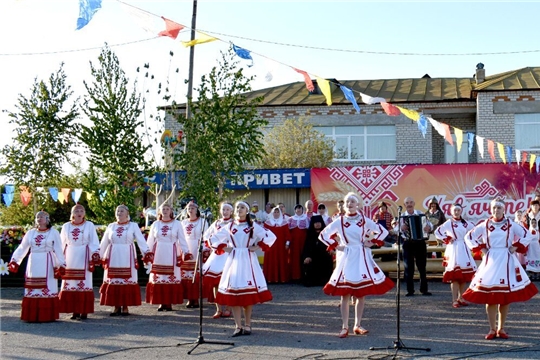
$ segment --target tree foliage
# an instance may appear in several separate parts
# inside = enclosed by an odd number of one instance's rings
[[[62,64],[56,73],[51,74],[47,82],[35,80],[30,92],[30,97],[19,94],[16,112],[9,112],[10,123],[15,125],[15,136],[11,144],[6,145],[1,151],[2,159],[0,166],[0,173],[17,185],[23,185],[28,187],[31,193],[36,192],[37,187],[54,186],[63,173],[63,165],[71,160],[77,140],[76,135],[79,128],[75,121],[79,114],[75,102],[69,103],[73,93],[70,86],[66,82],[66,76]],[[33,196],[33,209],[35,213],[38,209],[38,196]]]
[[[114,210],[117,205],[124,204],[130,208],[131,216],[136,212],[135,199],[142,191],[142,174],[149,171],[151,166],[146,159],[146,155],[149,145],[144,145],[138,132],[143,125],[140,115],[142,110],[140,96],[134,88],[129,90],[129,81],[120,65],[119,60],[113,51],[106,45],[100,53],[97,64],[90,63],[93,83],[83,82],[87,91],[82,109],[91,122],[91,126],[82,126],[80,138],[88,151],[89,172],[83,179],[83,184],[92,194],[89,205],[96,215],[96,221],[106,223],[114,218]],[[101,196],[105,190],[105,197]]]
[[[266,150],[266,154],[257,165],[260,168],[317,168],[330,166],[333,160],[334,154],[333,150],[334,142],[326,138],[324,134],[314,129],[308,118],[302,117],[298,119],[288,119],[281,125],[275,127],[264,137],[264,146]]]
[[[175,154],[175,163],[178,168],[184,170],[186,175],[180,180],[183,185],[179,197],[195,197],[198,202],[216,210],[218,203],[230,195],[230,191],[224,188],[226,179],[235,178],[235,174],[245,171],[249,165],[257,162],[264,153],[262,141],[264,135],[261,129],[267,125],[267,121],[258,116],[257,109],[263,98],[248,100],[244,94],[251,91],[251,82],[254,77],[246,77],[234,58],[234,54],[230,48],[227,53],[223,53],[218,65],[211,70],[209,74],[202,76],[200,86],[194,90],[199,94],[196,101],[187,100],[193,113],[190,118],[176,114],[177,120],[182,126],[186,142],[186,151]]]

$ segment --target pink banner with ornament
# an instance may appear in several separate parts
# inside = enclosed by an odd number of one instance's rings
[[[525,162],[525,166],[500,164],[460,164],[359,166],[311,169],[311,183],[312,199],[316,204],[325,203],[330,216],[337,211],[336,203],[351,191],[362,196],[364,203],[364,213],[371,215],[376,212],[378,203],[382,200],[389,205],[389,211],[396,217],[398,206],[403,206],[405,197],[410,196],[416,201],[416,209],[426,212],[428,203],[434,196],[448,217],[450,213],[450,208],[453,203],[458,202],[464,205],[464,217],[474,222],[484,218],[489,215],[489,202],[498,195],[506,200],[506,215],[513,215],[516,211],[526,209],[535,195],[535,190],[540,187],[540,173],[529,171],[529,164]]]

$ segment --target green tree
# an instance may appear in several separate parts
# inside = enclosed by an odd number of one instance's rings
[[[265,135],[264,146],[266,150],[266,154],[257,165],[260,168],[317,168],[330,166],[333,160],[334,154],[333,148],[334,144],[333,140],[326,138],[324,134],[314,129],[308,118],[302,117],[298,119],[288,119],[281,125],[275,127]]]
[[[180,197],[194,196],[199,203],[209,206],[215,211],[219,202],[228,198],[231,192],[224,188],[226,179],[235,179],[236,175],[244,171],[252,164],[258,161],[264,153],[262,139],[264,135],[261,129],[267,125],[267,121],[258,116],[257,109],[263,99],[259,98],[248,100],[244,94],[251,91],[251,82],[254,78],[243,75],[243,69],[239,67],[231,48],[227,53],[223,53],[218,65],[211,70],[209,74],[202,76],[200,86],[194,90],[199,94],[196,101],[188,100],[193,116],[189,118],[176,115],[177,120],[182,126],[186,142],[186,151],[175,153],[175,163],[178,169],[185,170],[185,176],[181,179],[182,187]]]
[[[29,190],[33,195],[39,187],[44,187],[54,185],[63,173],[63,164],[71,162],[77,140],[76,136],[79,126],[74,122],[79,115],[75,101],[70,103],[70,99],[73,93],[70,86],[66,82],[67,77],[64,71],[62,62],[58,71],[51,74],[47,82],[35,80],[30,92],[30,97],[19,94],[15,112],[9,112],[10,123],[15,125],[15,136],[11,144],[6,145],[1,151],[2,157],[0,165],[0,173],[15,184],[27,186]],[[33,196],[33,211],[37,213],[39,196]]]
[[[129,90],[129,81],[120,65],[119,59],[109,47],[105,46],[100,53],[97,64],[90,63],[93,83],[83,82],[87,91],[82,109],[91,122],[91,126],[82,126],[80,138],[88,151],[87,159],[89,164],[89,169],[83,180],[84,187],[90,191],[92,195],[88,203],[98,222],[106,223],[114,219],[114,210],[117,205],[124,204],[130,208],[130,212],[133,217],[136,211],[135,199],[140,195],[143,190],[142,184],[143,174],[152,168],[146,158],[149,145],[144,145],[137,130],[142,130],[143,122],[140,116],[142,110],[140,94],[136,90],[136,84]]]

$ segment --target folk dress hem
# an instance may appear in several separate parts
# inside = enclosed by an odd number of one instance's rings
[[[21,321],[41,323],[44,322],[52,322],[59,319],[60,307],[58,296],[50,297],[28,297],[24,296],[22,302]]]
[[[445,283],[450,283],[454,282],[463,283],[472,281],[473,278],[475,274],[476,270],[472,269],[468,269],[454,268],[453,270],[444,272],[442,281]]]
[[[170,305],[183,303],[183,289],[181,283],[173,284],[166,284],[154,283],[148,282],[146,289],[146,303],[153,304],[165,304]]]
[[[59,295],[60,313],[74,313],[85,314],[94,313],[94,291],[61,291]]]
[[[467,289],[463,295],[463,298],[468,301],[473,303],[493,305],[497,304],[502,305],[506,305],[515,302],[522,302],[530,300],[533,296],[537,294],[538,290],[534,284],[529,283],[526,287],[518,291],[510,292],[506,289],[501,292],[494,292],[494,290],[490,290],[490,292],[479,290],[475,290]]]
[[[229,306],[241,306],[243,307],[252,305],[271,301],[273,298],[271,293],[268,289],[264,291],[260,292],[241,295],[235,294],[224,294],[219,291],[216,297],[216,302],[219,304]]]
[[[138,306],[142,305],[141,298],[140,286],[137,284],[121,284],[103,283],[100,289],[100,305],[113,306],[117,307],[122,306]]]
[[[361,297],[373,295],[382,295],[386,293],[391,290],[394,286],[394,282],[390,279],[386,277],[382,283],[375,284],[370,280],[362,283],[356,284],[339,283],[335,286],[329,283],[324,286],[323,290],[326,295],[337,296],[344,296],[349,295],[354,296],[359,298]]]

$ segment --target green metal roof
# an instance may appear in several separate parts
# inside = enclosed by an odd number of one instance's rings
[[[473,91],[493,91],[516,90],[540,90],[540,67],[527,67],[507,72],[486,77],[485,81],[475,86]]]

